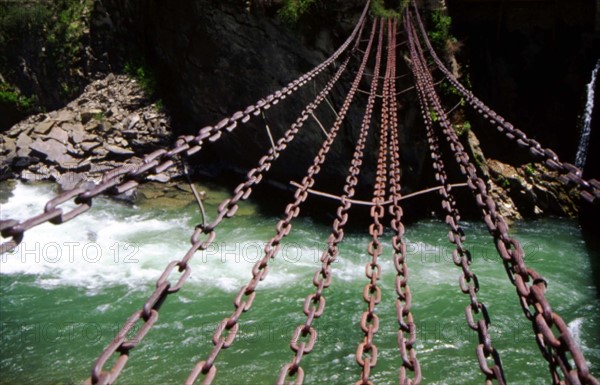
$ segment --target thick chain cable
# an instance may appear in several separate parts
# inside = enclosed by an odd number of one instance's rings
[[[450,228],[448,235],[450,242],[456,246],[452,256],[454,264],[462,269],[462,274],[459,279],[459,285],[462,292],[470,297],[470,301],[465,310],[466,318],[468,326],[477,333],[479,342],[476,352],[480,368],[486,377],[486,385],[491,385],[495,379],[501,385],[506,383],[503,367],[499,353],[492,344],[492,340],[489,334],[490,318],[485,304],[479,301],[477,295],[479,288],[479,280],[470,268],[472,256],[469,250],[465,248],[464,243],[466,238],[463,229],[459,224],[460,216],[447,176],[444,163],[438,141],[433,130],[433,124],[430,114],[430,106],[422,86],[423,81],[416,81],[417,88],[423,121],[424,121],[436,180],[443,188],[439,191],[442,203],[442,207],[446,212],[446,222]],[[409,42],[413,66],[418,68],[423,61],[422,50],[415,51],[414,42],[411,38]],[[490,367],[487,363],[487,359],[491,356],[495,363]],[[480,315],[480,319],[476,320],[475,314]],[[405,21],[409,26],[411,21]],[[410,37],[416,39],[416,34]],[[422,74],[422,69],[416,69]],[[412,28],[409,33],[414,32]]]
[[[153,318],[144,319],[149,328],[156,322],[159,308],[167,295],[176,292],[184,283],[192,272],[189,262],[197,250],[204,250],[215,238],[214,230],[224,219],[234,216],[238,208],[238,201],[247,199],[251,195],[253,186],[262,182],[263,174],[270,169],[272,163],[287,147],[293,140],[308,118],[326,97],[337,82],[347,67],[351,57],[349,55],[338,69],[334,76],[320,92],[314,101],[310,103],[286,132],[277,142],[275,147],[269,149],[268,153],[259,160],[259,165],[248,173],[247,180],[236,187],[233,197],[225,200],[219,205],[217,216],[213,222],[206,226],[198,226],[193,236],[192,246],[181,261],[173,261],[169,264],[156,285],[156,290],[149,298],[155,298],[156,304],[152,306],[145,304],[144,309],[151,308],[157,315]],[[95,364],[92,372],[91,383],[111,383],[115,381],[126,362],[127,358],[121,358],[137,345],[143,337],[137,336],[135,345],[130,344],[126,339],[119,340],[121,335],[125,336],[131,328],[131,323],[139,322],[138,311],[126,323],[118,336],[103,352]],[[177,284],[175,289],[164,289],[163,284],[176,267],[183,274]],[[119,352],[120,356],[117,360],[121,364],[108,372],[103,372],[103,367],[106,362],[115,352]],[[195,247],[198,239],[203,233],[209,240],[199,248]]]
[[[481,210],[484,221],[495,241],[496,247],[503,262],[510,281],[515,286],[525,316],[531,321],[536,337],[536,341],[544,357],[548,362],[553,384],[600,384],[598,380],[590,374],[585,358],[563,319],[553,311],[545,295],[547,283],[536,271],[527,267],[524,261],[524,252],[518,241],[510,237],[508,225],[496,210],[496,204],[488,194],[487,187],[484,181],[478,177],[476,169],[470,160],[451,125],[442,107],[438,96],[432,84],[433,80],[428,70],[423,69],[416,81],[421,81],[431,104],[439,118],[440,126],[452,150],[463,174],[467,177],[467,181]],[[559,336],[554,335],[553,327],[558,328]],[[557,368],[560,368],[564,378],[562,380]],[[575,366],[571,365],[571,359]]]
[[[277,381],[278,385],[284,385],[287,377],[292,377],[297,373],[304,373],[300,365],[304,354],[308,354],[311,350],[306,348],[305,342],[298,344],[298,340],[301,335],[307,335],[311,333],[313,321],[324,313],[326,301],[323,291],[330,286],[332,278],[331,273],[331,264],[335,262],[338,254],[338,245],[344,238],[344,227],[348,220],[348,213],[352,205],[350,200],[355,194],[355,188],[358,183],[366,142],[371,124],[372,114],[378,88],[383,38],[383,21],[381,19],[374,71],[376,76],[372,78],[370,95],[367,102],[357,142],[345,184],[343,188],[344,193],[341,198],[341,203],[337,210],[336,218],[333,223],[333,229],[327,240],[328,247],[321,256],[321,268],[316,271],[312,281],[316,291],[305,298],[303,311],[306,316],[306,322],[298,326],[294,331],[290,346],[294,354],[293,360],[282,367]],[[294,384],[301,384],[303,376],[298,376]]]
[[[300,206],[306,199],[308,195],[308,189],[314,185],[314,178],[319,172],[346,116],[364,72],[372,45],[376,28],[374,24],[372,29],[368,46],[359,70],[359,75],[355,78],[337,118],[327,138],[319,151],[302,182],[302,187],[298,188],[294,194],[295,200],[285,208],[285,218],[279,221],[276,226],[276,234],[267,244],[264,249],[264,256],[253,266],[252,277],[247,284],[241,287],[234,301],[235,309],[230,317],[223,319],[216,329],[212,340],[214,347],[206,359],[198,362],[191,372],[185,384],[190,385],[194,383],[200,375],[204,375],[203,385],[211,384],[216,374],[217,369],[215,361],[222,350],[230,347],[234,341],[239,329],[238,321],[242,313],[250,309],[256,296],[256,288],[260,281],[264,280],[268,274],[269,270],[268,264],[277,254],[281,248],[281,240],[290,233],[292,227],[291,221],[300,214]],[[305,354],[312,349],[317,336],[315,328],[311,328],[308,333],[301,333],[302,338],[309,336],[309,341],[300,343],[301,351]],[[302,380],[303,374],[299,370],[297,382]],[[228,333],[224,337],[223,333]]]
[[[363,299],[368,304],[367,310],[362,313],[359,325],[365,336],[362,341],[358,344],[355,357],[357,363],[361,369],[361,379],[354,384],[361,385],[373,384],[369,379],[371,371],[376,365],[378,358],[378,350],[372,339],[379,329],[379,316],[374,312],[381,299],[381,290],[377,284],[381,274],[381,266],[377,261],[382,252],[382,246],[378,236],[383,234],[384,228],[380,221],[385,215],[383,204],[385,197],[387,162],[387,147],[389,124],[387,102],[382,108],[382,123],[380,129],[379,151],[377,164],[376,179],[372,202],[376,204],[371,207],[370,215],[372,219],[372,223],[369,228],[369,232],[372,238],[368,246],[368,252],[371,258],[365,267],[365,274],[369,281],[365,286],[363,292]],[[390,59],[389,48],[386,73],[387,78],[389,73]],[[389,78],[384,83],[384,93],[389,87]],[[385,25],[382,19],[382,33]],[[389,29],[388,25],[388,46],[389,44]]]
[[[464,87],[444,65],[437,55],[428,38],[416,5],[414,2],[416,18],[426,45],[437,66],[443,73],[447,79],[463,96],[468,103],[481,115],[509,138],[514,141],[522,148],[527,148],[534,159],[541,160],[552,170],[556,171],[562,174],[560,179],[564,184],[573,183],[580,186],[582,198],[591,203],[600,203],[600,181],[594,179],[588,180],[582,179],[582,171],[574,165],[570,163],[560,161],[558,155],[552,150],[547,148],[543,148],[539,142],[530,138],[521,130],[516,128],[493,110],[486,105],[469,90]]]
[[[101,183],[92,187],[78,187],[64,192],[47,202],[43,212],[20,222],[12,219],[0,220],[0,232],[3,238],[11,238],[0,245],[0,255],[13,250],[21,243],[26,231],[43,223],[61,224],[70,220],[89,210],[92,206],[92,199],[105,192],[121,194],[131,190],[139,185],[143,179],[150,175],[161,173],[176,165],[178,154],[184,154],[189,156],[200,151],[206,140],[213,142],[218,140],[224,132],[232,132],[239,123],[245,123],[253,117],[270,108],[294,93],[332,64],[348,47],[355,40],[354,51],[361,40],[357,36],[364,26],[369,8],[370,0],[367,3],[359,20],[352,33],[333,55],[310,71],[291,82],[286,86],[249,106],[243,111],[238,111],[213,126],[208,126],[201,129],[197,136],[185,135],[178,137],[173,147],[168,150],[162,149],[153,152],[145,156],[141,164],[127,164],[103,174]],[[66,212],[59,206],[69,201],[75,204],[74,208]]]
[[[397,341],[402,362],[399,372],[399,385],[420,384],[422,379],[420,364],[417,358],[415,346],[417,333],[416,325],[411,312],[412,296],[408,283],[409,277],[409,271],[406,256],[406,246],[403,238],[406,231],[402,222],[403,210],[400,203],[402,197],[401,192],[401,181],[400,150],[398,134],[398,109],[396,95],[396,74],[397,62],[396,55],[397,19],[394,19],[392,28],[390,28],[390,38],[389,51],[390,55],[388,80],[389,84],[387,98],[389,103],[390,153],[391,157],[389,174],[390,178],[389,199],[393,202],[388,211],[392,217],[390,222],[394,233],[392,237],[393,256],[394,266],[396,271],[395,286],[397,297],[395,303],[397,319],[399,327],[397,334]],[[409,377],[408,373],[412,371],[412,378]]]

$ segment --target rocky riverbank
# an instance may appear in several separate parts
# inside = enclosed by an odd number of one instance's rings
[[[126,161],[130,163],[140,162],[143,155],[156,149],[170,145],[172,141],[170,125],[168,116],[147,99],[136,80],[124,75],[110,74],[103,79],[90,83],[81,95],[62,109],[48,113],[34,115],[12,127],[0,137],[1,144],[0,179],[17,178],[28,181],[52,180],[58,182],[63,189],[71,188],[81,182],[98,182],[104,172],[121,165]],[[150,178],[159,181],[167,181],[172,175],[160,174]]]

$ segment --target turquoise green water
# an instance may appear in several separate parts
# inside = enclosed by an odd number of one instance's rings
[[[19,250],[0,261],[0,384],[81,384],[88,376],[92,364],[130,314],[142,306],[165,265],[185,254],[197,216],[194,204],[184,204],[178,209],[161,206],[164,201],[154,199],[134,207],[99,199],[90,212],[62,226],[44,225],[29,232]],[[204,254],[198,254],[192,262],[193,274],[180,292],[169,297],[161,309],[159,321],[132,354],[118,384],[181,384],[197,361],[205,358],[212,348],[211,337],[216,324],[231,313],[236,292],[251,277],[250,268],[261,255],[263,244],[272,236],[277,218],[261,215],[252,204],[244,204],[237,217],[218,227],[216,243]],[[239,336],[230,349],[222,352],[217,361],[218,373],[215,384],[273,384],[282,365],[293,359],[289,344],[293,329],[305,320],[302,308],[305,296],[313,291],[312,278],[330,228],[307,219],[298,219],[278,258],[272,262],[270,275],[260,284],[253,308],[241,318]],[[475,355],[477,336],[466,325],[464,311],[469,299],[458,288],[459,269],[452,264],[445,224],[433,220],[407,226],[408,258],[414,317],[417,324],[417,351],[426,384],[483,384]],[[600,303],[591,277],[590,260],[576,223],[566,220],[546,220],[517,224],[511,229],[527,251],[527,264],[549,280],[548,297],[555,310],[565,318],[596,375],[600,373]],[[303,358],[306,384],[346,384],[358,381],[360,370],[355,361],[355,349],[363,337],[358,321],[366,306],[362,299],[367,242],[366,232],[348,232],[333,269],[334,281],[325,294],[327,301],[324,315],[314,323],[319,335],[314,351]],[[549,384],[547,366],[540,354],[532,334],[490,238],[481,224],[469,223],[465,225],[468,245],[474,256],[472,270],[477,273],[481,287],[479,298],[488,305],[492,320],[491,334],[494,345],[500,352],[509,384]],[[382,303],[376,308],[382,323],[374,341],[379,349],[379,361],[371,374],[376,384],[397,384],[399,358],[396,337],[394,269],[390,260],[391,244],[386,238],[382,269]],[[52,193],[51,187],[17,185],[11,197],[2,203],[2,217],[22,218],[39,210]],[[209,213],[225,193],[209,192]],[[2,195],[9,195],[4,185]]]

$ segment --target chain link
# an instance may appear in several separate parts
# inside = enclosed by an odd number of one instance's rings
[[[409,19],[405,23],[409,37],[409,44],[412,62],[416,77],[420,77],[416,82],[419,101],[421,106],[422,117],[425,123],[429,147],[435,173],[435,179],[443,187],[440,191],[442,206],[446,213],[446,223],[450,226],[449,239],[456,247],[452,255],[454,263],[463,270],[459,280],[461,291],[470,296],[470,302],[465,311],[468,326],[477,332],[479,342],[476,352],[480,368],[486,377],[486,385],[491,385],[495,379],[501,385],[506,383],[503,367],[498,351],[492,345],[492,340],[489,334],[490,319],[485,305],[478,300],[479,282],[477,277],[470,269],[472,257],[469,251],[464,246],[465,237],[463,229],[459,225],[460,216],[447,176],[444,163],[438,141],[433,130],[433,123],[429,113],[431,106],[427,98],[426,93],[422,86],[426,80],[422,66],[426,64],[420,45],[414,43],[417,39],[414,28],[413,29]],[[490,368],[487,361],[491,357],[494,363]],[[475,322],[475,314],[482,316],[479,320]]]
[[[341,198],[341,204],[337,210],[337,216],[333,223],[333,229],[327,240],[328,247],[321,256],[321,268],[314,273],[313,283],[317,292],[308,295],[305,300],[303,311],[307,318],[305,323],[297,327],[290,344],[291,349],[296,353],[292,362],[283,366],[278,377],[277,384],[281,385],[285,383],[287,377],[296,377],[294,384],[302,384],[303,380],[298,378],[297,374],[302,369],[300,365],[303,355],[309,353],[304,349],[298,349],[296,341],[300,334],[305,335],[315,330],[312,326],[314,319],[318,318],[323,314],[325,306],[325,297],[322,291],[331,285],[331,264],[335,262],[338,254],[338,244],[343,240],[344,234],[343,228],[348,220],[348,212],[351,207],[350,199],[354,196],[362,162],[366,142],[371,123],[371,119],[378,86],[378,76],[380,68],[383,34],[383,19],[380,23],[379,37],[374,70],[375,76],[371,83],[371,91],[368,99],[355,150],[343,190],[344,194]],[[378,22],[374,21],[374,28]],[[370,45],[366,52],[370,52]]]
[[[214,230],[223,219],[232,217],[238,209],[237,203],[241,200],[249,197],[252,191],[251,187],[259,183],[262,179],[262,174],[269,169],[272,162],[277,156],[291,142],[310,114],[326,97],[345,70],[351,57],[348,56],[334,76],[311,104],[310,103],[297,120],[278,142],[276,147],[270,149],[267,155],[260,159],[258,167],[249,172],[247,181],[241,184],[235,189],[233,197],[222,202],[218,209],[217,219],[207,226],[197,226],[191,239],[191,246],[182,260],[173,261],[168,264],[156,283],[156,288],[140,311],[135,312],[126,322],[119,332],[117,336],[104,350],[94,364],[91,377],[88,382],[94,384],[111,384],[115,382],[127,362],[130,350],[138,345],[158,319],[158,310],[168,295],[177,292],[183,285],[191,273],[191,268],[188,263],[198,250],[206,250],[216,237]],[[241,300],[241,294],[236,297],[236,312],[229,318],[220,323],[213,337],[213,344],[221,349],[226,349],[232,344],[239,328],[236,321],[240,313],[249,309],[256,293],[251,293],[246,301]],[[210,364],[216,358],[216,354],[212,354],[206,362],[199,363],[200,369],[196,376],[203,372],[206,376],[205,380],[212,381],[216,374],[216,368]],[[83,191],[75,190],[70,194],[50,201],[46,207],[46,211],[53,213],[57,206]],[[137,334],[131,339],[126,336],[137,322],[144,322]],[[110,371],[104,371],[104,365],[116,353],[120,354]],[[180,274],[175,286],[168,280],[176,268]],[[159,150],[149,156],[158,156],[163,152]],[[208,239],[203,242],[199,239],[201,235],[205,235]],[[220,335],[226,330],[227,336]],[[203,366],[210,366],[206,371]]]
[[[398,323],[399,327],[397,335],[397,340],[402,362],[399,372],[399,385],[420,384],[422,379],[420,365],[416,355],[415,345],[417,331],[411,310],[412,298],[410,288],[408,284],[409,272],[406,257],[406,247],[403,239],[405,230],[402,221],[403,211],[400,203],[401,197],[401,182],[400,151],[398,135],[398,111],[396,95],[396,56],[397,20],[394,19],[390,45],[390,70],[388,78],[389,84],[387,98],[389,102],[389,123],[391,135],[390,148],[391,157],[389,199],[393,202],[389,209],[391,216],[391,226],[394,231],[392,239],[394,267],[396,271],[395,286],[397,297],[395,303]],[[412,380],[408,375],[409,371],[413,373]]]
[[[347,114],[365,69],[370,54],[365,53],[359,72],[361,73],[355,79],[336,120],[327,138],[319,151],[302,182],[302,186],[294,194],[295,200],[285,208],[285,218],[277,223],[275,236],[265,245],[263,257],[253,266],[251,279],[239,291],[234,303],[235,309],[232,316],[222,321],[226,323],[225,329],[229,331],[235,336],[238,322],[241,313],[249,310],[256,295],[255,289],[259,283],[265,279],[268,274],[270,260],[275,258],[281,247],[281,240],[290,233],[292,226],[292,220],[299,215],[301,205],[306,199],[308,195],[308,190],[314,183],[314,177],[318,174]],[[223,337],[213,339],[214,348],[207,359],[198,363],[187,379],[186,384],[192,384],[203,374],[209,374],[214,366],[215,361],[221,350],[230,347],[222,343]],[[316,339],[316,332],[311,329],[306,330],[302,327],[301,332],[302,337],[309,335],[309,341],[298,344],[297,339],[292,341],[292,349],[297,353],[296,358],[290,368],[297,373],[298,362],[304,354],[309,353]],[[375,31],[373,27],[368,48],[370,52]],[[202,383],[207,385],[213,382],[211,378],[205,377]],[[244,310],[239,310],[241,306]]]
[[[510,237],[508,225],[496,210],[496,204],[489,195],[485,182],[477,176],[477,172],[446,115],[433,85],[433,80],[429,71],[421,65],[421,74],[416,79],[422,83],[431,104],[438,116],[441,129],[452,149],[462,174],[466,176],[468,184],[482,213],[486,225],[491,233],[510,280],[515,286],[521,305],[526,316],[531,321],[536,337],[536,341],[544,357],[548,362],[553,383],[582,384],[600,384],[598,380],[591,375],[583,354],[569,331],[561,317],[553,311],[545,296],[546,282],[538,273],[526,266],[524,259],[524,252],[518,241]],[[558,329],[559,337],[555,337],[552,327]],[[562,371],[564,379],[560,379],[558,368]]]
[[[364,334],[363,340],[358,344],[355,356],[356,361],[361,369],[361,379],[356,384],[366,385],[371,383],[370,379],[371,369],[376,365],[378,357],[378,350],[373,341],[375,333],[379,330],[379,316],[374,312],[381,299],[381,291],[377,284],[380,278],[381,268],[378,259],[382,252],[382,246],[378,236],[383,234],[384,228],[380,221],[385,214],[383,203],[385,196],[387,161],[387,148],[389,124],[388,117],[388,100],[384,98],[382,109],[382,123],[380,128],[379,149],[374,190],[372,202],[374,203],[370,211],[372,222],[369,228],[371,239],[367,249],[371,259],[365,266],[365,275],[369,281],[363,288],[363,299],[367,304],[367,310],[363,312],[360,321],[360,327]],[[389,88],[390,58],[390,27],[388,22],[388,43],[387,66],[383,92],[386,93]],[[380,44],[382,43],[385,26],[385,21],[381,20]],[[376,93],[371,92],[370,97],[377,97]]]

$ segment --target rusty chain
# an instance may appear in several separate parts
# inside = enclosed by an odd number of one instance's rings
[[[158,319],[158,310],[168,295],[176,292],[180,289],[191,273],[191,268],[188,263],[198,250],[205,250],[212,242],[216,235],[214,229],[223,219],[232,217],[237,210],[239,200],[246,199],[250,196],[252,186],[261,182],[263,173],[269,169],[273,160],[277,158],[277,154],[284,150],[290,142],[294,139],[296,134],[310,115],[326,97],[347,67],[350,57],[349,55],[333,77],[313,102],[309,104],[296,121],[278,142],[276,148],[270,148],[267,154],[259,160],[259,166],[249,172],[247,181],[241,184],[235,189],[233,198],[227,199],[219,205],[217,218],[208,226],[197,226],[192,236],[192,245],[182,260],[177,260],[170,262],[156,283],[156,289],[151,295],[141,311],[137,311],[128,319],[115,338],[104,350],[94,364],[91,377],[88,382],[92,384],[111,384],[118,378],[128,359],[130,350],[138,345]],[[104,371],[103,367],[110,358],[116,353],[120,354],[110,371]],[[168,279],[176,268],[181,275],[175,286],[172,286]],[[144,323],[133,338],[128,338],[128,334],[139,320]],[[206,235],[208,240],[200,241],[200,235]]]
[[[380,128],[379,149],[377,164],[376,177],[372,202],[376,204],[371,207],[370,213],[372,220],[369,231],[372,238],[368,246],[368,252],[371,259],[365,266],[365,274],[369,281],[363,288],[363,299],[368,304],[367,310],[362,313],[360,320],[360,327],[364,334],[363,340],[358,344],[355,356],[356,361],[361,369],[361,379],[354,384],[361,385],[373,384],[369,379],[371,371],[376,365],[378,358],[378,350],[372,339],[379,329],[379,317],[375,312],[375,308],[381,301],[381,289],[377,286],[381,273],[381,266],[377,261],[382,252],[382,246],[378,236],[383,234],[384,228],[380,221],[385,215],[382,203],[385,199],[386,174],[387,166],[387,147],[389,125],[388,125],[386,104],[382,105],[382,123]],[[389,86],[389,79],[390,53],[388,48],[386,76],[384,83],[384,94]],[[382,40],[385,25],[382,19],[380,40]],[[377,97],[372,92],[369,97]],[[388,27],[388,46],[389,42],[389,25]]]
[[[400,203],[401,197],[401,182],[400,151],[398,132],[398,109],[396,95],[396,75],[397,61],[396,57],[397,19],[394,19],[393,26],[390,30],[390,60],[388,82],[389,82],[387,98],[389,103],[390,152],[391,156],[389,177],[390,181],[389,193],[392,204],[389,208],[389,212],[392,217],[390,223],[394,233],[392,237],[393,256],[394,266],[396,271],[395,286],[397,297],[395,303],[397,319],[399,327],[397,334],[397,341],[402,362],[399,372],[399,385],[420,384],[422,379],[420,364],[417,358],[415,346],[417,331],[411,310],[412,296],[408,283],[409,271],[406,259],[406,246],[403,238],[406,231],[402,222],[403,210]],[[409,371],[413,373],[412,380],[408,375]]]
[[[499,132],[504,132],[505,136],[514,141],[522,148],[527,148],[534,159],[541,160],[552,170],[556,171],[562,174],[559,179],[565,184],[572,183],[579,185],[581,189],[580,194],[587,201],[591,203],[596,203],[600,202],[600,181],[594,179],[588,180],[582,179],[582,171],[574,165],[570,163],[560,161],[558,155],[550,149],[542,147],[540,143],[534,139],[528,138],[524,132],[516,128],[509,122],[486,105],[469,90],[464,87],[444,65],[437,55],[428,38],[417,8],[414,2],[416,18],[426,45],[431,55],[437,66],[443,73],[448,81],[462,94],[465,99],[476,111],[497,128]]]
[[[163,172],[176,164],[178,154],[190,156],[200,151],[205,141],[213,142],[218,140],[224,132],[232,132],[239,123],[246,123],[251,117],[260,115],[265,110],[285,99],[322,72],[338,58],[348,48],[352,41],[356,39],[353,51],[357,48],[360,38],[356,38],[364,26],[369,8],[370,0],[368,0],[360,18],[352,33],[333,55],[310,71],[291,82],[286,86],[249,106],[243,111],[238,111],[223,119],[214,126],[207,126],[198,131],[198,135],[181,135],[175,142],[174,146],[168,150],[160,149],[144,156],[142,164],[127,164],[105,173],[100,184],[92,187],[78,187],[64,192],[47,202],[43,212],[20,222],[10,219],[0,221],[0,232],[3,237],[11,239],[0,244],[0,254],[11,251],[20,244],[26,231],[43,223],[62,224],[87,211],[92,207],[92,199],[105,192],[120,194],[124,193],[138,186],[145,177]],[[70,201],[77,206],[66,213],[59,206]]]
[[[598,380],[591,374],[580,348],[575,341],[563,319],[553,311],[544,293],[548,283],[534,270],[526,266],[524,259],[524,252],[519,242],[508,235],[509,228],[501,215],[497,212],[494,200],[489,196],[486,184],[477,174],[476,168],[471,162],[446,115],[434,87],[431,75],[428,70],[421,68],[421,74],[417,78],[421,83],[431,104],[438,116],[441,129],[453,152],[462,174],[466,176],[468,184],[482,213],[485,224],[494,238],[495,244],[511,283],[515,286],[525,316],[531,321],[538,345],[543,356],[548,362],[553,384],[600,384]],[[554,335],[553,327],[558,328],[559,336]],[[561,379],[558,369],[558,367],[565,378]]]
[[[321,268],[316,271],[312,281],[316,291],[306,297],[304,304],[303,311],[306,316],[306,322],[295,329],[290,345],[294,355],[292,362],[284,365],[281,370],[277,381],[277,385],[284,385],[287,376],[293,377],[297,373],[304,373],[300,365],[303,355],[310,353],[311,349],[307,348],[304,342],[298,344],[299,336],[311,333],[313,329],[312,324],[315,318],[319,318],[324,312],[326,300],[323,291],[330,286],[332,278],[331,273],[331,264],[335,262],[338,254],[338,245],[344,238],[344,227],[348,220],[348,212],[353,204],[349,201],[355,194],[355,190],[362,165],[365,146],[369,131],[378,87],[383,37],[383,19],[380,24],[378,44],[375,62],[374,73],[371,83],[371,92],[366,105],[359,135],[344,188],[344,193],[341,198],[341,203],[337,210],[336,218],[333,223],[333,229],[327,240],[328,247],[321,256]],[[298,375],[294,384],[302,384],[303,375]]]
[[[414,39],[418,38],[414,34],[414,28],[410,28],[410,21],[406,21],[409,35],[409,43],[412,63],[415,68],[415,76],[422,77],[416,83],[423,121],[424,121],[436,180],[443,188],[439,191],[442,202],[442,207],[446,212],[445,222],[451,227],[448,235],[450,242],[456,246],[452,254],[452,259],[455,265],[461,268],[462,274],[459,279],[459,285],[462,292],[470,296],[470,301],[465,310],[466,317],[468,326],[477,333],[479,342],[476,352],[480,368],[486,377],[486,385],[491,385],[495,379],[499,385],[507,384],[499,352],[492,346],[492,340],[489,334],[490,318],[485,304],[479,301],[477,295],[479,288],[479,280],[470,268],[472,256],[469,250],[465,248],[464,243],[466,238],[463,230],[459,224],[460,216],[447,176],[438,141],[433,130],[433,123],[429,112],[431,107],[424,90],[421,86],[424,81],[423,72],[419,65],[425,62],[420,45],[415,48]],[[486,361],[491,356],[495,363],[490,367]],[[475,314],[479,315],[480,319],[476,320]]]
[[[267,244],[264,249],[264,256],[253,266],[252,277],[247,284],[241,287],[234,301],[235,309],[230,317],[223,319],[216,329],[212,340],[214,347],[207,359],[198,362],[191,372],[185,383],[189,385],[193,384],[201,374],[204,375],[203,385],[211,384],[216,374],[215,362],[221,350],[229,348],[234,341],[239,329],[238,321],[242,313],[248,311],[251,307],[256,295],[256,288],[260,281],[265,279],[269,271],[268,262],[275,257],[281,248],[281,240],[290,233],[292,227],[291,221],[300,214],[300,206],[306,199],[308,195],[308,190],[314,183],[314,178],[319,172],[346,116],[366,67],[375,32],[374,24],[370,36],[370,41],[359,70],[359,74],[355,79],[339,112],[339,116],[336,120],[327,138],[319,151],[302,182],[302,187],[298,188],[294,194],[295,200],[285,208],[285,218],[280,220],[276,226],[276,234]],[[307,334],[301,331],[301,338],[309,337],[309,342],[300,342],[301,350],[305,355],[307,349],[310,351],[316,339],[316,330],[312,327]],[[297,381],[301,381],[304,373],[299,370],[294,374],[298,374]],[[227,336],[221,335],[227,331]]]
[[[213,222],[205,226],[199,226],[194,234],[197,238],[203,232],[210,240],[206,246],[215,238],[214,230],[224,219],[234,216],[238,208],[238,201],[247,199],[251,195],[253,186],[261,182],[264,173],[269,170],[273,161],[277,158],[277,155],[286,149],[287,145],[291,143],[300,129],[313,111],[319,106],[337,82],[346,68],[350,59],[350,55],[341,65],[335,75],[321,91],[314,101],[310,103],[286,133],[277,142],[276,146],[269,149],[268,153],[259,160],[259,165],[248,173],[246,181],[238,185],[234,191],[233,197],[225,200],[219,205],[217,216]],[[188,264],[189,260],[197,250],[193,247],[186,254],[183,260],[171,262],[157,283],[157,289],[150,298],[163,298],[177,290],[166,290],[162,289],[163,277],[168,277],[177,266],[179,272],[185,272],[176,288],[180,288],[191,272],[191,269]],[[108,358],[117,351],[122,355],[128,355],[129,350],[133,349],[135,345],[126,345],[126,349],[122,346],[128,342],[124,339],[120,340],[118,336],[105,350],[95,364],[91,380],[93,384],[102,383],[101,379],[102,368]],[[140,318],[129,318],[124,327],[124,335],[132,328],[131,322],[137,322]],[[114,380],[119,376],[120,368],[117,372],[114,368],[110,372],[110,379]],[[156,318],[158,317],[158,306],[150,306],[151,310],[156,311]],[[146,325],[152,326],[156,320],[152,319],[151,323],[147,321]],[[142,336],[136,336],[136,344],[140,342]],[[120,358],[123,367],[127,358]],[[136,317],[137,312],[131,317]],[[205,246],[199,249],[204,250]]]

